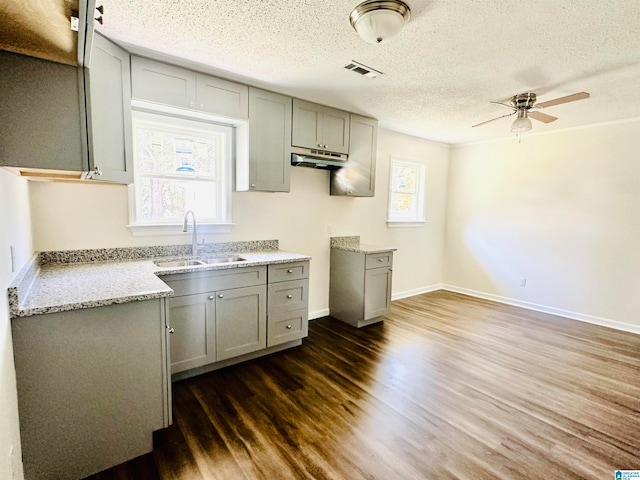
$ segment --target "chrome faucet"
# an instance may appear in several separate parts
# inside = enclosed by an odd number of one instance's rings
[[[184,218],[183,227],[182,231],[186,233],[187,231],[188,219],[188,215],[191,214],[193,220],[192,241],[192,256],[197,256],[198,251],[197,234],[197,227],[195,215],[192,210],[188,210],[185,214]]]

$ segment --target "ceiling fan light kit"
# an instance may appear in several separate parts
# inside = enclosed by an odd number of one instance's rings
[[[385,42],[390,38],[398,34],[410,18],[410,9],[405,3],[399,0],[368,0],[356,6],[350,15],[350,22],[352,26],[361,37],[368,43],[377,44]]]
[[[547,114],[534,110],[589,98],[590,94],[586,92],[581,92],[561,97],[541,103],[537,103],[537,94],[530,92],[512,96],[509,104],[492,101],[491,103],[502,105],[513,110],[512,113],[504,115],[473,125],[472,128],[486,124],[502,118],[516,114],[517,117],[512,124],[510,131],[518,134],[532,130],[532,125],[531,118],[544,123],[550,123],[558,119],[557,118]]]

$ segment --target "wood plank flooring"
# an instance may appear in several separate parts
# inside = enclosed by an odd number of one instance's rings
[[[156,434],[154,452],[94,476],[90,480],[169,479],[191,480],[230,479],[404,479],[613,479],[615,469],[640,469],[640,336],[443,291],[396,301],[384,322],[358,330],[329,317],[310,322],[310,334],[301,347],[174,384],[174,425]]]

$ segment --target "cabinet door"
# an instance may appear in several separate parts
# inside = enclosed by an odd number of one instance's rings
[[[196,108],[196,73],[192,71],[170,65],[141,58],[133,57],[131,61],[132,75],[132,96],[136,99],[184,108]]]
[[[331,181],[330,194],[369,197],[375,194],[375,172],[377,149],[377,120],[351,114],[350,127],[350,141],[348,166],[331,172]]]
[[[293,146],[309,148],[323,148],[322,137],[322,126],[323,106],[297,99],[293,99],[293,110],[292,143]]]
[[[239,84],[226,80],[205,75],[198,74],[196,87],[197,109],[225,117],[237,119],[247,119],[249,114],[248,103],[249,94],[247,86]]]
[[[169,337],[170,346],[171,370],[172,374],[211,363],[216,362],[215,319],[215,297],[213,293],[208,293],[168,298],[166,311],[168,327],[173,328],[174,332]]]
[[[242,355],[266,348],[266,285],[248,287],[216,292],[216,329],[217,357],[218,361]]]
[[[251,88],[249,94],[249,166],[248,170],[249,180],[249,189],[259,191],[284,192],[290,192],[292,99],[289,97],[257,89]]]
[[[88,138],[88,146],[90,170],[95,172],[91,177],[92,179],[122,183],[133,183],[132,148],[130,58],[128,53],[98,34],[95,34],[90,60],[85,66],[85,80]]]
[[[84,107],[80,105],[80,98],[84,103],[84,88],[77,68],[0,50],[0,166],[28,167],[77,171],[86,171],[88,166],[82,147],[87,143],[83,141]]]
[[[388,312],[390,305],[391,295],[392,272],[391,268],[378,268],[365,270],[364,316],[364,320],[367,320],[384,315]]]
[[[322,121],[322,142],[323,148],[333,152],[337,152],[346,154],[350,153],[349,147],[350,131],[350,114],[351,113],[327,107],[324,107]]]

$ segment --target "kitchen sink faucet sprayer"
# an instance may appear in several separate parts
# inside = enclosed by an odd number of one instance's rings
[[[192,210],[188,210],[185,214],[183,224],[183,232],[187,232],[188,219],[188,215],[191,214],[193,220],[192,241],[192,256],[196,256],[198,252],[197,235],[197,227],[195,215]]]

